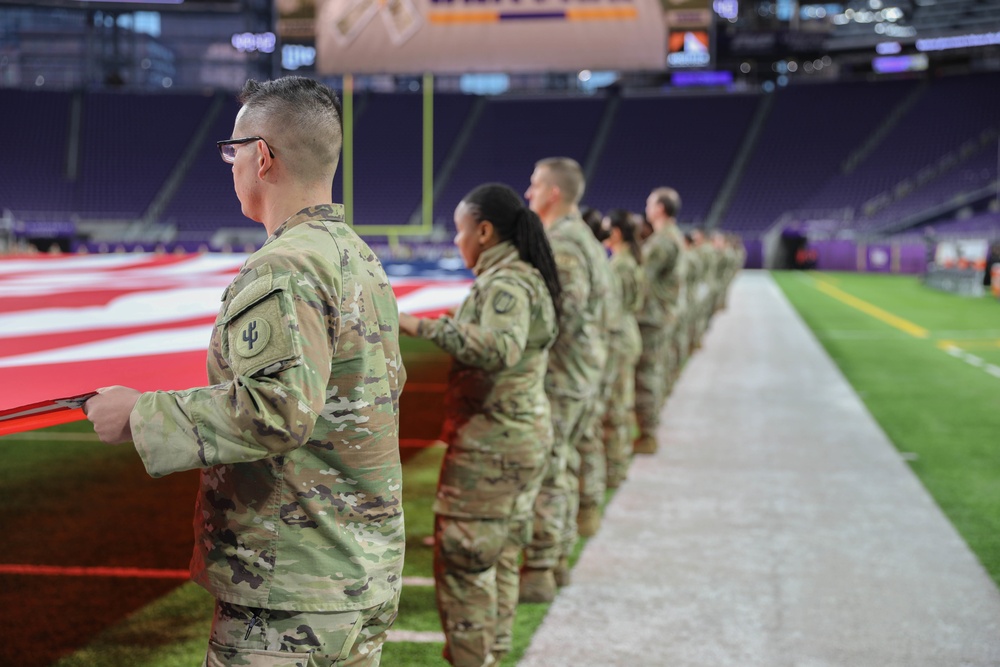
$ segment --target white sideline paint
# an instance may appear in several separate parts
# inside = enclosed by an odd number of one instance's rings
[[[590,539],[573,571],[571,586],[561,589],[519,667],[793,667],[995,667],[1000,664],[1000,592],[767,273],[744,271],[734,284],[727,310],[716,318],[701,350],[690,360],[666,405],[661,433],[663,447],[656,455],[636,457],[627,478],[608,505],[600,531]]]

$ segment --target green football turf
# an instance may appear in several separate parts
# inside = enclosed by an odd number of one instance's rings
[[[995,445],[1000,379],[988,371],[1000,365],[1000,304],[991,298],[969,299],[927,290],[913,278],[846,274],[776,273],[775,279],[917,474],[996,581],[1000,582],[1000,455]],[[6,465],[0,469],[0,518],[10,545],[5,562],[184,568],[190,553],[192,504],[197,482],[196,472],[149,480],[131,448],[100,445],[85,422],[38,433],[0,439]],[[80,580],[70,577],[2,576],[0,623],[22,641],[4,651],[17,665],[48,665],[61,655],[58,667],[177,667],[201,664],[213,605],[209,595],[193,584],[174,581]],[[404,450],[404,505],[407,523],[406,577],[431,577],[431,548],[423,543],[433,530],[431,506],[443,449],[431,448]],[[427,343],[407,341],[404,350],[411,391],[403,394],[402,437],[433,441],[440,426],[440,385],[446,381],[448,360]],[[405,586],[394,630],[439,633],[432,586]],[[383,663],[386,667],[443,665],[440,642],[393,642],[385,645]],[[549,605],[521,605],[518,610],[514,651],[502,664],[511,667],[518,662]],[[822,283],[927,331],[927,338],[918,338],[820,290]],[[49,658],[41,662],[37,647],[46,646]]]
[[[99,443],[87,421],[40,431],[0,438],[6,465],[0,468],[0,522],[7,534],[5,563],[186,569],[192,541],[191,517],[198,473],[191,471],[154,480],[147,476],[132,447],[109,447]],[[1,575],[0,584],[0,622],[16,640],[8,642],[2,655],[22,667],[180,667],[201,664],[212,613],[212,598],[198,586],[178,580],[140,580],[104,578]],[[442,388],[451,361],[430,343],[404,338],[403,349],[408,378],[401,405],[401,437],[419,441],[434,441],[440,430]],[[404,508],[407,526],[407,550],[403,577],[432,578],[432,548],[423,542],[434,531],[432,506],[443,448],[404,449]],[[440,630],[432,586],[405,585],[394,630],[439,634]],[[441,642],[388,642],[383,653],[383,665],[415,667],[443,664]],[[549,605],[522,605],[517,612],[514,650],[502,665],[515,666]]]
[[[1000,449],[997,430],[1000,425],[1000,305],[994,297],[966,298],[924,287],[917,278],[901,276],[775,272],[775,280],[911,467],[996,582],[1000,583]],[[926,330],[926,338],[916,337],[822,291],[824,283]]]
[[[56,667],[179,667],[199,664],[204,652],[212,611],[212,599],[202,588],[190,583],[185,583],[99,633],[88,645],[56,663]],[[431,548],[423,543],[423,538],[431,534],[432,518],[431,506],[443,448],[427,448],[409,456],[404,464],[404,509],[408,525],[407,556],[404,571],[406,577],[432,577]],[[440,626],[435,605],[433,586],[404,586],[399,615],[393,630],[440,633]],[[441,655],[443,644],[439,642],[423,643],[403,641],[387,643],[383,652],[383,665],[418,667],[444,664]],[[549,605],[531,605],[519,606],[516,622],[514,649],[502,665],[513,667],[526,649],[532,635],[544,617]],[[582,548],[582,540],[574,554],[577,558]]]

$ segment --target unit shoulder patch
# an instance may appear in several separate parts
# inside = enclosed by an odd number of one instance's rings
[[[516,299],[514,295],[504,290],[501,290],[495,294],[492,300],[492,307],[497,314],[504,314],[510,311],[514,306],[516,302]]]
[[[266,319],[255,317],[242,323],[235,340],[235,351],[242,357],[247,358],[254,357],[265,349],[270,339],[271,327]]]

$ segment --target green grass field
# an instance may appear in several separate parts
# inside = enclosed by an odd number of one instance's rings
[[[1000,578],[1000,451],[995,442],[1000,419],[1000,305],[992,298],[969,299],[927,290],[914,278],[847,274],[776,273],[776,281],[996,582]],[[0,521],[5,537],[4,563],[185,569],[191,552],[191,516],[198,475],[192,472],[150,480],[131,447],[107,447],[97,442],[86,422],[0,439],[6,465],[0,468]],[[6,640],[0,663],[31,667],[187,667],[201,663],[210,622],[213,601],[201,588],[177,579],[171,580],[1,574],[0,579],[0,622]],[[404,577],[431,578],[431,548],[423,543],[433,528],[431,505],[443,449],[427,448],[404,450],[404,499],[408,536]],[[440,386],[444,382],[449,361],[429,344],[409,342],[405,352],[409,377],[402,407],[403,438],[434,440],[440,423]],[[395,631],[419,632],[432,641],[392,641],[384,648],[385,667],[421,667],[444,664],[434,633],[440,632],[432,586],[405,585]],[[548,605],[522,605],[518,611],[515,651],[503,664],[514,666],[547,612]]]
[[[4,563],[63,566],[186,569],[192,547],[192,515],[198,475],[192,471],[154,480],[147,476],[132,446],[108,447],[98,442],[88,422],[0,438],[6,466],[0,467],[0,521],[5,537]],[[0,652],[0,663],[28,667],[187,667],[200,664],[208,637],[213,601],[202,588],[182,580],[0,574],[0,627],[4,627],[5,645]],[[432,579],[432,548],[423,542],[433,531],[432,503],[444,449],[437,447],[403,449],[407,549],[403,577]],[[406,340],[404,350],[409,379],[401,403],[401,437],[418,441],[434,441],[440,430],[442,390],[450,360],[427,342]],[[404,586],[399,616],[393,630],[424,634],[419,641],[395,641],[385,644],[383,665],[417,667],[444,664],[433,587],[418,582]],[[514,652],[502,663],[508,667],[517,663],[549,605],[522,605],[518,611]]]
[[[790,273],[774,273],[776,281],[900,452],[909,460],[910,466],[993,578],[1000,584],[1000,355],[1000,304],[993,297],[969,298],[927,289],[914,277],[855,274]],[[864,311],[846,294],[880,310]],[[871,314],[881,312],[904,320],[881,319]]]

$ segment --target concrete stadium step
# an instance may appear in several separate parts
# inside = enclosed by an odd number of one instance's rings
[[[659,454],[636,458],[625,482],[608,505],[600,532],[589,541],[573,572],[573,584],[561,591],[519,665],[523,667],[652,666],[923,666],[1000,664],[1000,592],[766,272],[744,271],[734,284],[727,311],[718,315],[701,351],[690,362],[666,406]]]

